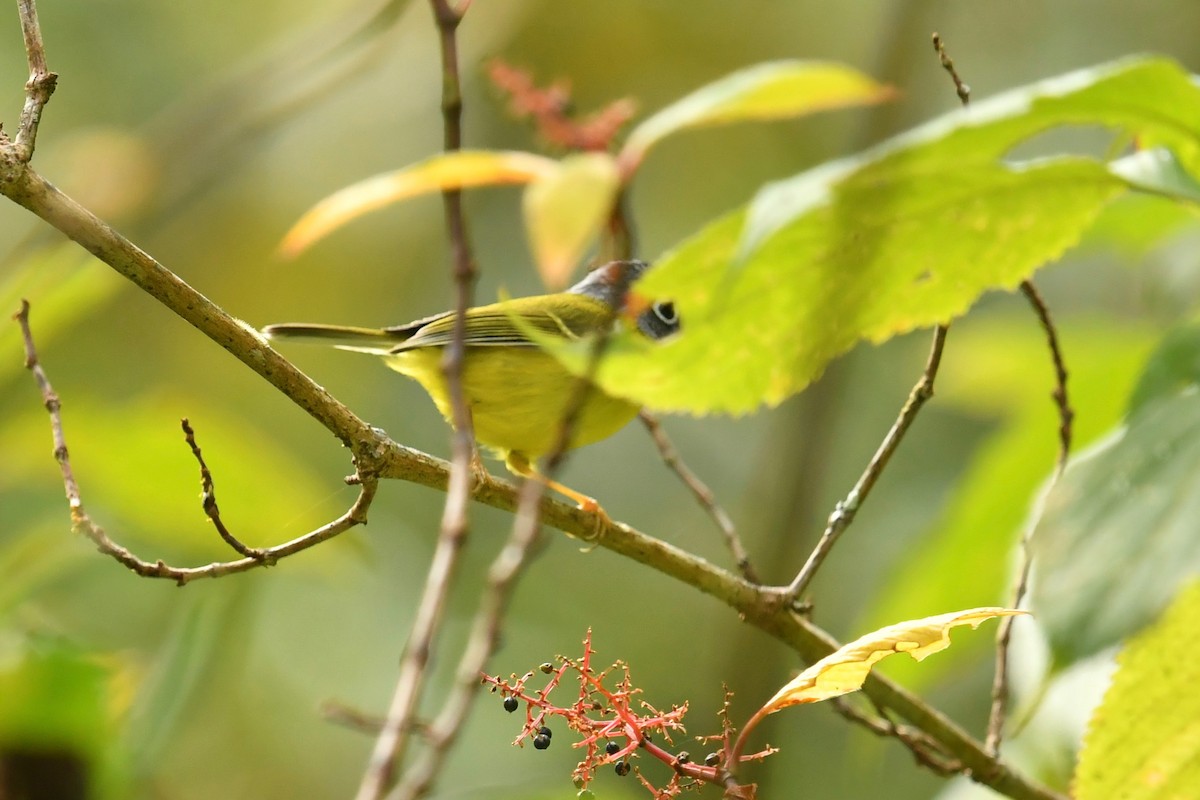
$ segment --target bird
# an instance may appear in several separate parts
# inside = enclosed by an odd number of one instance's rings
[[[585,511],[604,513],[594,499],[542,475],[535,462],[555,450],[566,414],[574,412],[567,449],[581,447],[611,436],[639,414],[639,404],[610,394],[594,384],[587,385],[581,400],[575,398],[578,378],[528,335],[528,329],[558,339],[575,340],[601,335],[629,322],[648,340],[661,341],[679,333],[681,323],[672,301],[646,302],[628,290],[650,267],[645,261],[619,260],[600,265],[564,292],[510,299],[466,309],[461,385],[477,442],[500,458],[514,475],[541,480],[546,486],[575,501]],[[448,311],[397,326],[378,328],[302,323],[271,324],[261,330],[268,339],[306,339],[381,357],[388,367],[420,383],[446,421],[453,426],[454,414],[442,365],[444,351],[452,339],[456,312]]]

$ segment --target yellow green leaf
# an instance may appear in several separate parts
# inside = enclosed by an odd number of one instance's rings
[[[892,96],[892,89],[847,66],[827,62],[788,60],[764,63],[732,73],[694,92],[642,122],[632,131],[621,155],[623,162],[637,164],[654,144],[667,136],[685,129],[748,120],[764,120],[794,117],[835,108],[880,102]]]
[[[438,155],[396,171],[380,174],[342,189],[325,198],[311,209],[288,231],[280,245],[279,252],[286,257],[294,257],[325,236],[351,220],[389,204],[426,193],[492,185],[522,184],[554,172],[558,165],[553,159],[518,151],[456,151]]]
[[[611,210],[619,184],[619,176],[615,158],[605,153],[586,153],[567,157],[553,169],[537,177],[526,189],[524,200],[525,222],[532,252],[543,280],[552,290],[560,290],[566,286],[574,267],[600,231]]]
[[[1105,65],[1014,90],[929,123],[859,155],[818,166],[792,178],[768,185],[747,205],[715,221],[659,259],[635,289],[645,297],[672,300],[683,322],[680,335],[649,349],[628,334],[613,337],[596,377],[603,389],[660,411],[747,413],[763,405],[776,405],[810,384],[832,360],[863,341],[883,342],[897,334],[958,318],[988,290],[1010,290],[1071,247],[1109,203],[1135,186],[1174,197],[1185,184],[1171,177],[1170,165],[1142,160],[1124,164],[1123,175],[1114,174],[1106,163],[1088,157],[1064,156],[1015,163],[1009,156],[1016,145],[1046,130],[1062,126],[1099,125],[1123,131],[1121,137],[1152,134],[1180,154],[1200,138],[1200,89],[1179,65],[1163,60],[1141,60]],[[574,347],[568,366],[582,373],[587,354]]]
[[[1195,691],[1200,679],[1200,639],[1194,634],[1200,624],[1200,584],[1194,583],[1174,600],[1160,620],[1129,643],[1118,657],[1118,669],[1084,739],[1074,783],[1073,796],[1079,800],[1122,798],[1126,800],[1165,800],[1200,797],[1200,692]]]
[[[950,628],[969,624],[973,629],[989,619],[1026,613],[1018,610],[995,607],[982,607],[902,622],[872,632],[846,645],[812,665],[781,689],[755,716],[773,713],[787,706],[817,702],[846,694],[861,688],[873,666],[882,659],[897,653],[906,653],[918,661],[950,646]]]

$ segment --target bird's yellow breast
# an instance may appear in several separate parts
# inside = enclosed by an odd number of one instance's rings
[[[466,348],[462,381],[465,398],[471,411],[476,440],[505,457],[510,453],[517,453],[533,460],[549,453],[554,447],[577,380],[550,355],[534,346],[479,346]],[[570,447],[579,447],[610,436],[630,421],[638,413],[638,405],[612,397],[595,388],[589,388],[572,431]],[[442,347],[410,349],[384,357],[389,367],[419,382],[432,398],[443,417],[451,422],[452,412],[445,380],[441,370]]]

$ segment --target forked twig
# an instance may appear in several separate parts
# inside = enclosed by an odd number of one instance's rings
[[[234,561],[212,563],[199,567],[174,567],[160,560],[153,562],[142,559],[110,538],[101,527],[92,521],[84,508],[79,488],[71,467],[61,414],[61,401],[53,389],[39,361],[28,319],[30,306],[24,299],[20,309],[14,316],[21,328],[26,356],[25,365],[31,371],[42,394],[43,404],[50,415],[55,457],[59,464],[70,512],[73,530],[87,537],[100,552],[111,557],[140,576],[172,580],[181,586],[197,579],[219,577],[273,564],[280,560],[321,543],[357,525],[366,524],[367,512],[374,498],[378,483],[374,476],[359,476],[360,492],[354,503],[342,516],[304,535],[274,547],[255,550],[248,548],[253,554]]]

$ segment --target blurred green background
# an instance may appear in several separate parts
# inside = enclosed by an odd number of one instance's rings
[[[438,311],[452,302],[440,200],[425,198],[360,219],[290,264],[272,256],[280,236],[304,210],[336,188],[437,152],[442,141],[436,37],[426,3],[284,2],[186,4],[108,0],[40,6],[49,64],[62,78],[42,124],[35,166],[228,311],[255,326],[292,320],[389,325]],[[0,325],[0,693],[0,737],[36,751],[81,754],[97,790],[107,797],[347,797],[359,779],[372,740],[322,719],[325,701],[374,712],[385,708],[436,533],[443,495],[411,485],[386,484],[365,528],[268,570],[185,587],[138,579],[72,537],[44,411],[24,369],[16,325]],[[888,107],[684,134],[654,150],[633,188],[640,257],[652,258],[771,180],[850,152],[957,106],[928,41],[939,30],[975,96],[1144,50],[1165,53],[1196,69],[1200,5],[1189,2],[858,2],[593,2],[476,2],[461,29],[467,147],[531,149],[539,146],[483,76],[493,56],[531,70],[541,82],[567,77],[581,112],[630,95],[645,114],[737,68],[776,57],[842,60],[902,90]],[[228,557],[199,508],[196,469],[177,422],[190,417],[215,479],[224,520],[250,545],[279,543],[331,519],[352,501],[347,453],[311,419],[199,333],[15,205],[0,204],[0,298],[12,311],[27,296],[43,363],[61,396],[74,465],[91,517],[143,557],[190,565]],[[938,394],[812,589],[817,621],[845,640],[889,621],[1000,601],[1009,545],[1054,457],[1052,374],[1035,321],[1019,297],[990,296],[951,333]],[[589,626],[601,659],[625,659],[654,706],[690,702],[690,733],[715,733],[723,681],[735,692],[734,718],[745,718],[800,666],[790,653],[710,600],[636,565],[552,534],[520,585],[491,671],[521,673],[558,653],[575,654]],[[925,361],[926,334],[856,350],[801,396],[751,417],[665,420],[683,456],[731,511],[765,580],[786,584],[882,437]],[[1144,209],[1131,200],[1107,215],[1092,239],[1038,278],[1068,345],[1083,438],[1098,436],[1117,419],[1141,362],[1162,332],[1192,313],[1198,289],[1192,229],[1146,247]],[[877,740],[821,706],[777,715],[761,731],[783,753],[748,771],[767,796],[928,798],[945,787],[895,742]],[[728,566],[717,532],[636,426],[572,456],[563,480],[597,497],[614,517]],[[569,797],[575,756],[563,743],[544,752],[509,747],[519,722],[485,698],[467,727],[438,788],[438,797]],[[402,443],[445,456],[449,432],[421,390],[367,358],[295,347],[286,353],[355,411]],[[469,193],[469,228],[481,268],[478,299],[537,292],[513,188]],[[472,536],[431,676],[431,698],[447,687],[488,566],[512,519],[474,506]],[[970,729],[981,734],[990,675],[985,632],[927,675],[899,670]],[[1062,786],[1081,712],[1073,702],[1048,708],[1026,738],[1026,768]],[[13,9],[0,16],[0,117],[14,130],[28,72]],[[600,797],[646,796],[606,770],[594,788]]]

